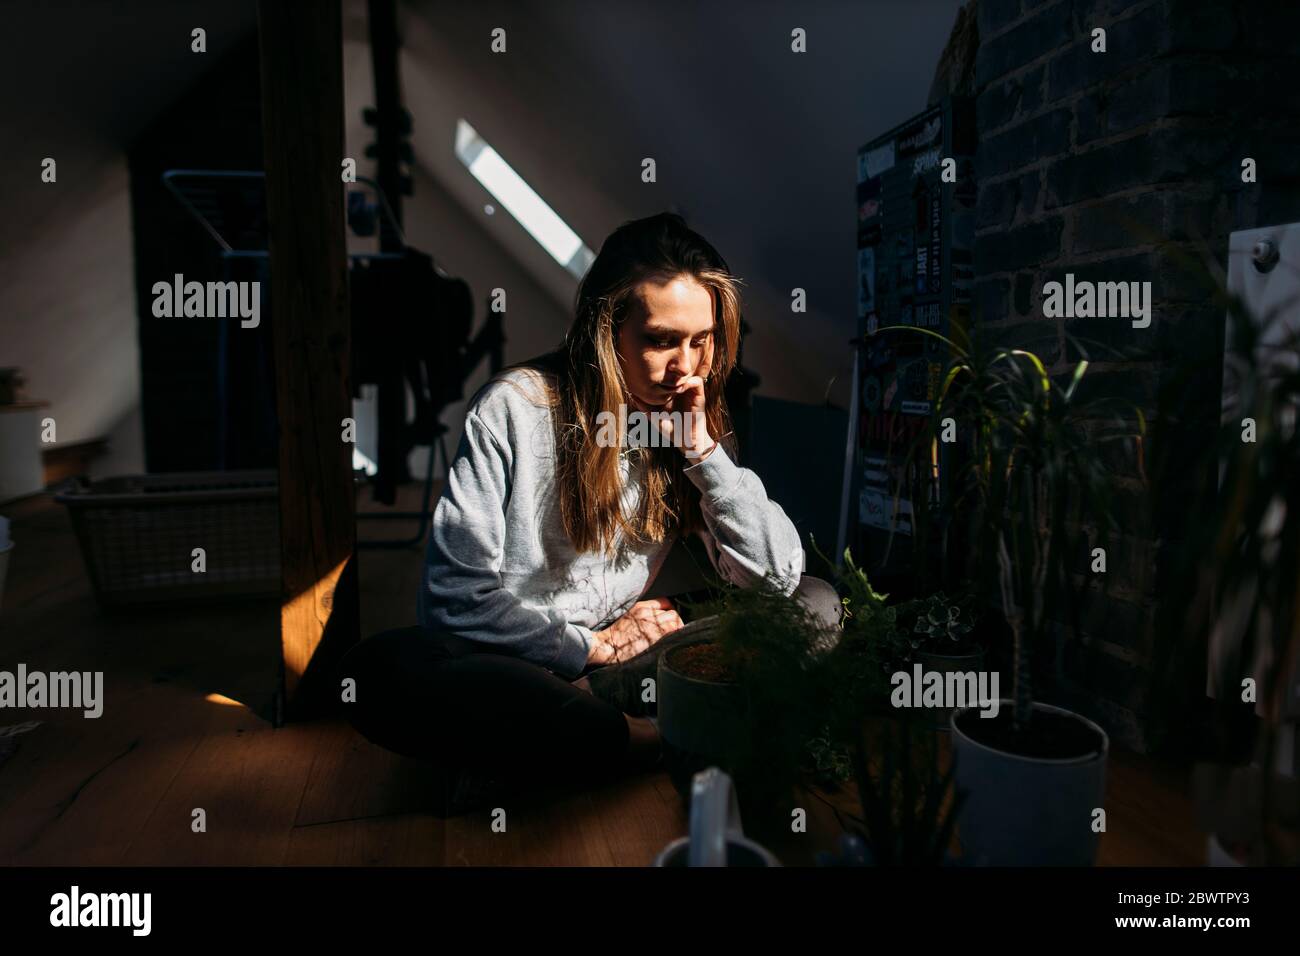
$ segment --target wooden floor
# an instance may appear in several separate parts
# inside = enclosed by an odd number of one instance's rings
[[[443,782],[433,767],[373,747],[344,723],[332,720],[273,728],[271,720],[278,653],[278,607],[273,599],[197,609],[105,614],[94,600],[66,510],[46,495],[3,506],[16,543],[0,612],[0,669],[104,671],[104,715],[88,720],[78,711],[53,709],[0,711],[0,728],[39,720],[35,729],[0,742],[0,863],[12,865],[648,865],[668,842],[684,834],[687,817],[666,775],[642,775],[593,791],[539,793],[506,800],[504,833],[497,830],[491,808],[445,818],[437,811]],[[1200,865],[1204,859],[1204,836],[1195,828],[1185,774],[1157,769],[1139,756],[1114,753],[1108,773],[1108,829],[1102,840],[1099,863],[1118,865]],[[422,549],[416,545],[402,550],[363,550],[360,563],[364,633],[413,623]],[[811,864],[818,850],[832,848],[839,832],[834,809],[853,812],[850,795],[808,792],[808,833],[764,834],[766,843],[786,865]],[[361,538],[403,531],[389,522],[362,521]],[[203,810],[207,831],[194,832],[197,810]],[[403,489],[407,507],[420,488]]]

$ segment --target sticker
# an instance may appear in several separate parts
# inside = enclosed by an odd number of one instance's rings
[[[941,226],[941,203],[938,191],[931,195],[930,236],[931,243],[930,264],[930,292],[937,294],[942,291],[941,263],[942,235]]]
[[[897,520],[896,530],[900,533],[911,534],[910,516],[912,512],[911,502],[900,498],[895,509],[895,498],[888,493],[865,487],[860,492],[859,520],[862,524],[884,530],[889,530]]]
[[[881,197],[881,179],[874,178],[858,185],[857,194],[859,206],[859,227],[868,220],[880,215],[882,210]]]
[[[862,385],[861,394],[863,407],[869,412],[875,413],[880,407],[882,395],[882,387],[878,377],[872,375],[865,378]]]
[[[867,357],[868,367],[872,369],[883,369],[894,361],[895,355],[894,350],[880,341],[876,341],[873,348],[869,349]]]
[[[875,310],[876,300],[875,286],[876,282],[875,267],[875,247],[867,247],[858,251],[859,288],[858,293],[858,306],[859,316],[866,316]]]
[[[917,156],[913,161],[912,176],[918,176],[938,166],[939,164],[939,151],[937,148],[926,151]]]
[[[887,471],[887,459],[867,456],[864,460],[863,480],[867,483],[877,485],[883,488],[888,486],[889,477]]]
[[[923,403],[928,396],[929,363],[922,359],[910,361],[899,370],[898,380],[902,389],[904,401],[902,410],[906,410],[907,404]],[[928,414],[928,405],[924,412],[913,412],[913,414]]]
[[[929,415],[931,408],[931,402],[911,401],[905,401],[901,403],[900,410],[902,414],[917,415]]]
[[[867,151],[863,157],[860,167],[860,179],[864,171],[867,179],[874,178],[895,165],[895,144],[892,139],[886,144]]]
[[[942,115],[938,115],[906,130],[896,139],[899,156],[907,156],[921,151],[935,144],[942,134]]]

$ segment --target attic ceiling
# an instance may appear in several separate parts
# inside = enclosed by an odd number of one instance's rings
[[[844,379],[856,320],[855,203],[856,150],[861,144],[920,110],[961,0],[888,0],[800,4],[756,2],[450,4],[424,0],[403,5],[403,94],[415,120],[416,160],[548,288],[562,306],[571,303],[575,282],[508,217],[483,215],[488,195],[462,168],[451,149],[456,120],[463,116],[520,172],[593,249],[622,221],[675,207],[716,246],[745,282],[747,320],[752,328],[745,359],[766,354],[763,390],[804,401],[820,401],[832,374]],[[792,54],[790,36],[796,26],[807,32],[808,54]],[[791,314],[791,289],[806,289],[810,311]],[[494,27],[506,29],[507,53],[492,53],[489,40]],[[642,159],[656,159],[658,183],[641,182]]]
[[[800,4],[647,2],[451,3],[426,0],[401,4],[403,93],[415,123],[414,145],[417,163],[566,309],[576,284],[508,215],[485,216],[486,194],[454,157],[451,145],[457,118],[465,117],[594,249],[621,221],[676,207],[716,246],[745,282],[746,315],[760,351],[783,359],[762,370],[765,391],[814,402],[848,356],[846,342],[855,324],[854,152],[864,141],[920,110],[960,0],[889,0]],[[0,69],[9,100],[4,123],[20,169],[39,169],[41,157],[58,156],[60,183],[74,184],[117,153],[257,22],[253,1],[184,3],[136,0],[129,4],[31,4],[8,15],[9,48]],[[73,188],[51,201],[25,175],[0,178],[0,248],[25,240],[33,229],[56,227],[58,203],[78,201]],[[364,2],[345,0],[347,38],[364,40]],[[788,304],[793,287],[806,289],[810,311],[792,318]],[[190,31],[200,25],[208,31],[208,54],[190,52]],[[495,26],[507,29],[508,53],[495,56],[488,47]],[[807,54],[790,52],[792,28],[807,30]],[[641,182],[641,161],[656,159],[658,183]]]

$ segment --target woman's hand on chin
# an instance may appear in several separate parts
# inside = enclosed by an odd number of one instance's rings
[[[676,435],[677,425],[671,418],[661,418],[658,423],[662,435],[672,447],[678,447],[690,460],[698,460],[712,450],[714,442],[708,431],[707,422],[707,399],[705,389],[706,379],[698,374],[682,378],[677,384],[665,411],[681,413],[682,435]]]

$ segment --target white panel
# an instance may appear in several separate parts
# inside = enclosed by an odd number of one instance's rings
[[[1265,374],[1300,368],[1300,354],[1295,344],[1300,336],[1300,223],[1235,232],[1229,238],[1228,291],[1241,298],[1250,317],[1261,331],[1255,352],[1255,362]],[[1247,589],[1234,604],[1221,606],[1210,640],[1210,693],[1214,692],[1215,665],[1238,647],[1254,597],[1253,589]],[[1233,321],[1229,317],[1226,327],[1222,411],[1224,424],[1240,427],[1243,415],[1239,390],[1241,360],[1233,355]],[[1286,513],[1280,496],[1266,517],[1264,531],[1267,535],[1269,526],[1279,530]],[[1292,675],[1291,689],[1285,709],[1293,717],[1300,714],[1300,689],[1296,688],[1298,675]],[[1261,647],[1255,661],[1255,674],[1261,674],[1275,665],[1268,657],[1266,648]],[[1267,609],[1261,609],[1261,627],[1269,627]],[[1220,482],[1226,473],[1227,459],[1220,461]],[[1289,421],[1294,428],[1294,409]],[[1238,688],[1230,688],[1228,693],[1238,693]],[[1259,703],[1255,710],[1263,716]]]

